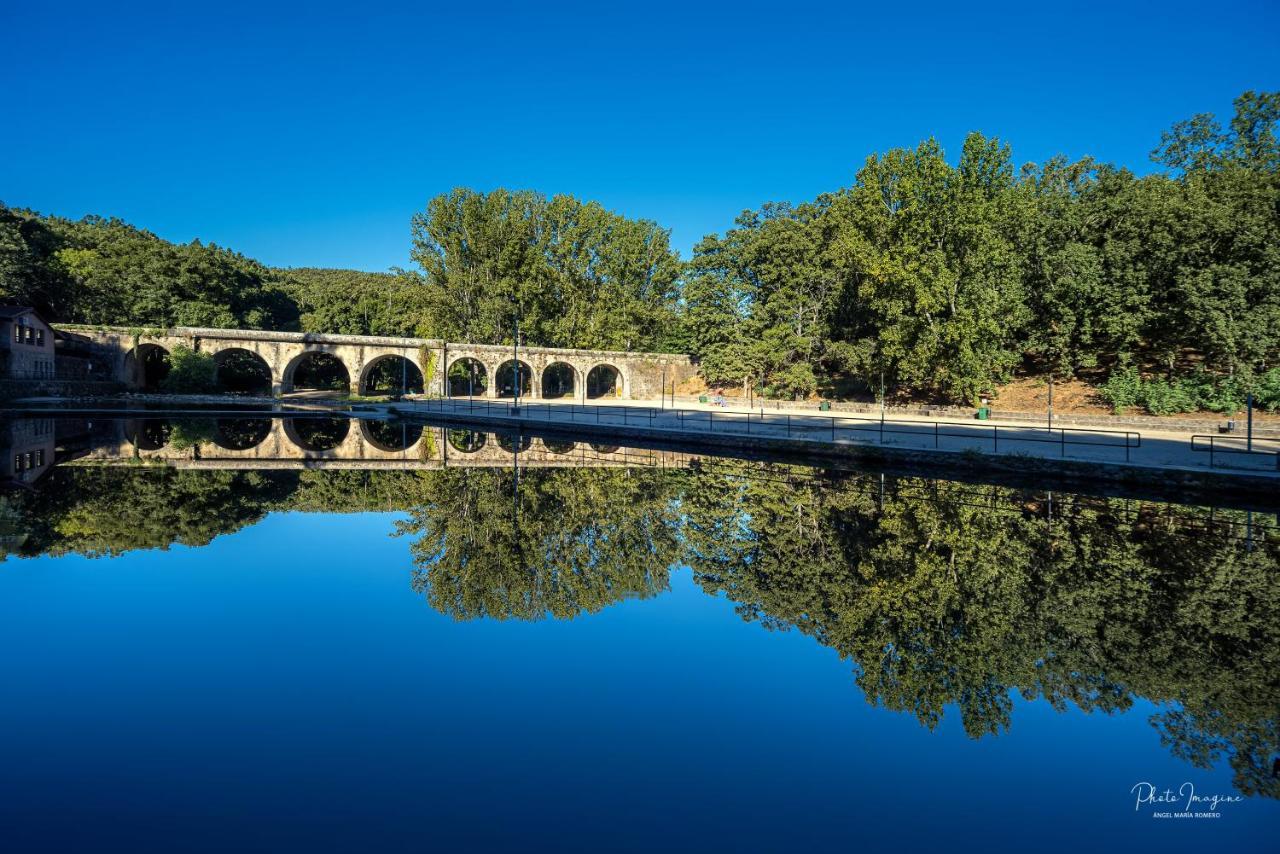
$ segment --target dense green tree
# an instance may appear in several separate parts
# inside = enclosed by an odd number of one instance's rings
[[[538,345],[626,350],[651,348],[666,335],[672,317],[681,267],[678,255],[669,248],[669,233],[650,221],[629,219],[605,210],[601,205],[561,195],[549,199],[535,192],[498,190],[486,194],[463,188],[432,199],[426,210],[414,217],[412,258],[421,268],[421,298],[426,308],[419,328],[434,337],[470,342],[511,342],[517,314],[527,340]]]
[[[306,331],[359,335],[415,336],[425,333],[425,306],[422,301],[422,292],[415,277],[402,271],[383,273],[339,269],[293,268],[283,271],[284,285],[299,307],[301,328]]]
[[[218,367],[212,355],[192,350],[184,345],[176,345],[169,355],[170,369],[161,382],[161,388],[165,391],[182,394],[192,394],[211,393],[218,389],[217,379]]]
[[[862,370],[895,383],[936,390],[953,399],[972,401],[1008,377],[1021,357],[1019,343],[1029,320],[1014,242],[1013,171],[1007,146],[973,133],[966,140],[957,167],[950,167],[937,143],[929,141],[912,150],[897,150],[867,160],[853,187],[832,206],[842,225],[836,248],[862,326],[852,343]]]
[[[60,321],[105,324],[167,326],[171,325],[267,328],[290,328],[296,324],[296,309],[281,287],[278,275],[264,266],[229,250],[198,242],[176,245],[117,220],[89,217],[75,222],[56,217],[41,217],[31,212],[0,207],[0,300],[29,302]]]

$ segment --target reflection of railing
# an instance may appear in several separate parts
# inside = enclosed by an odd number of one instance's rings
[[[1142,446],[1139,432],[1078,428],[983,425],[966,425],[933,421],[898,421],[847,414],[838,415],[729,412],[718,414],[714,411],[628,406],[523,403],[516,412],[514,406],[470,399],[464,402],[441,399],[420,401],[427,409],[453,413],[478,411],[485,416],[517,417],[554,422],[634,425],[662,429],[692,430],[749,436],[774,436],[830,443],[868,441],[873,436],[883,445],[887,436],[915,436],[941,449],[943,439],[973,440],[984,444],[990,440],[993,452],[999,452],[1001,442],[1057,445],[1065,458],[1068,446],[1123,449],[1127,462],[1132,450]]]
[[[1264,467],[1272,467],[1265,464],[1266,458],[1274,458],[1274,467],[1280,472],[1280,440],[1268,439],[1255,439],[1251,440],[1238,436],[1220,436],[1209,434],[1198,434],[1191,437],[1191,447],[1194,452],[1209,453],[1209,467],[1216,467],[1219,455],[1243,457],[1247,460],[1254,459],[1264,462]],[[1249,468],[1256,468],[1252,466],[1245,466]]]
[[[1264,511],[1232,510],[1206,505],[1193,505],[1048,491],[1024,491],[1002,486],[966,484],[962,482],[892,478],[887,497],[885,475],[867,477],[856,474],[833,478],[831,470],[808,466],[758,464],[744,469],[739,462],[707,457],[697,460],[697,472],[754,483],[761,482],[785,485],[795,489],[824,490],[838,484],[841,490],[853,489],[860,495],[920,502],[949,507],[965,507],[1012,516],[1036,516],[1049,521],[1067,511],[1089,510],[1110,515],[1131,523],[1160,521],[1165,530],[1188,536],[1222,535],[1243,541],[1268,538],[1280,542],[1280,515],[1269,509]],[[1007,499],[1003,505],[993,499],[1003,495]],[[946,483],[945,494],[938,491],[941,483]]]

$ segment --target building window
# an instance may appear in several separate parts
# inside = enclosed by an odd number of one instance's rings
[[[44,345],[44,329],[36,329],[36,343],[39,347]]]
[[[14,335],[13,337],[14,343],[22,343],[23,328],[20,323],[15,322],[13,326],[13,331]]]
[[[44,464],[44,449],[36,450],[36,458],[35,462],[37,467],[42,467]]]
[[[35,339],[35,331],[34,327],[27,326],[29,327],[24,327],[25,331],[25,335],[26,343],[33,344]]]
[[[15,473],[21,472],[23,469],[23,456],[20,452],[14,455],[14,469]]]

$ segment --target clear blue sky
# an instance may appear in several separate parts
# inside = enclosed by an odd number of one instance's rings
[[[673,243],[686,254],[703,234],[727,228],[739,211],[769,200],[802,200],[849,183],[866,154],[936,136],[953,155],[967,131],[979,130],[1011,141],[1017,161],[1089,154],[1143,171],[1162,128],[1200,111],[1229,115],[1232,99],[1244,89],[1280,89],[1280,3],[1272,2],[1048,4],[809,4],[592,3],[573,6],[452,3],[395,10],[378,3],[284,7],[279,4],[0,3],[0,45],[10,70],[0,114],[0,201],[66,216],[114,214],[174,241],[213,240],[275,265],[343,266],[374,270],[407,263],[409,217],[432,196],[456,186],[528,188],[595,199],[628,216],[653,218],[673,231]]]

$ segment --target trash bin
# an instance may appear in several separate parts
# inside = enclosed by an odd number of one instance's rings
[[[702,404],[708,403],[708,395],[700,395],[698,398],[698,402]]]
[[[990,411],[988,407],[981,407],[977,409],[976,420],[989,420]]]
[[[830,402],[826,401],[821,401],[819,406],[819,410],[825,412],[831,410],[831,406]]]

